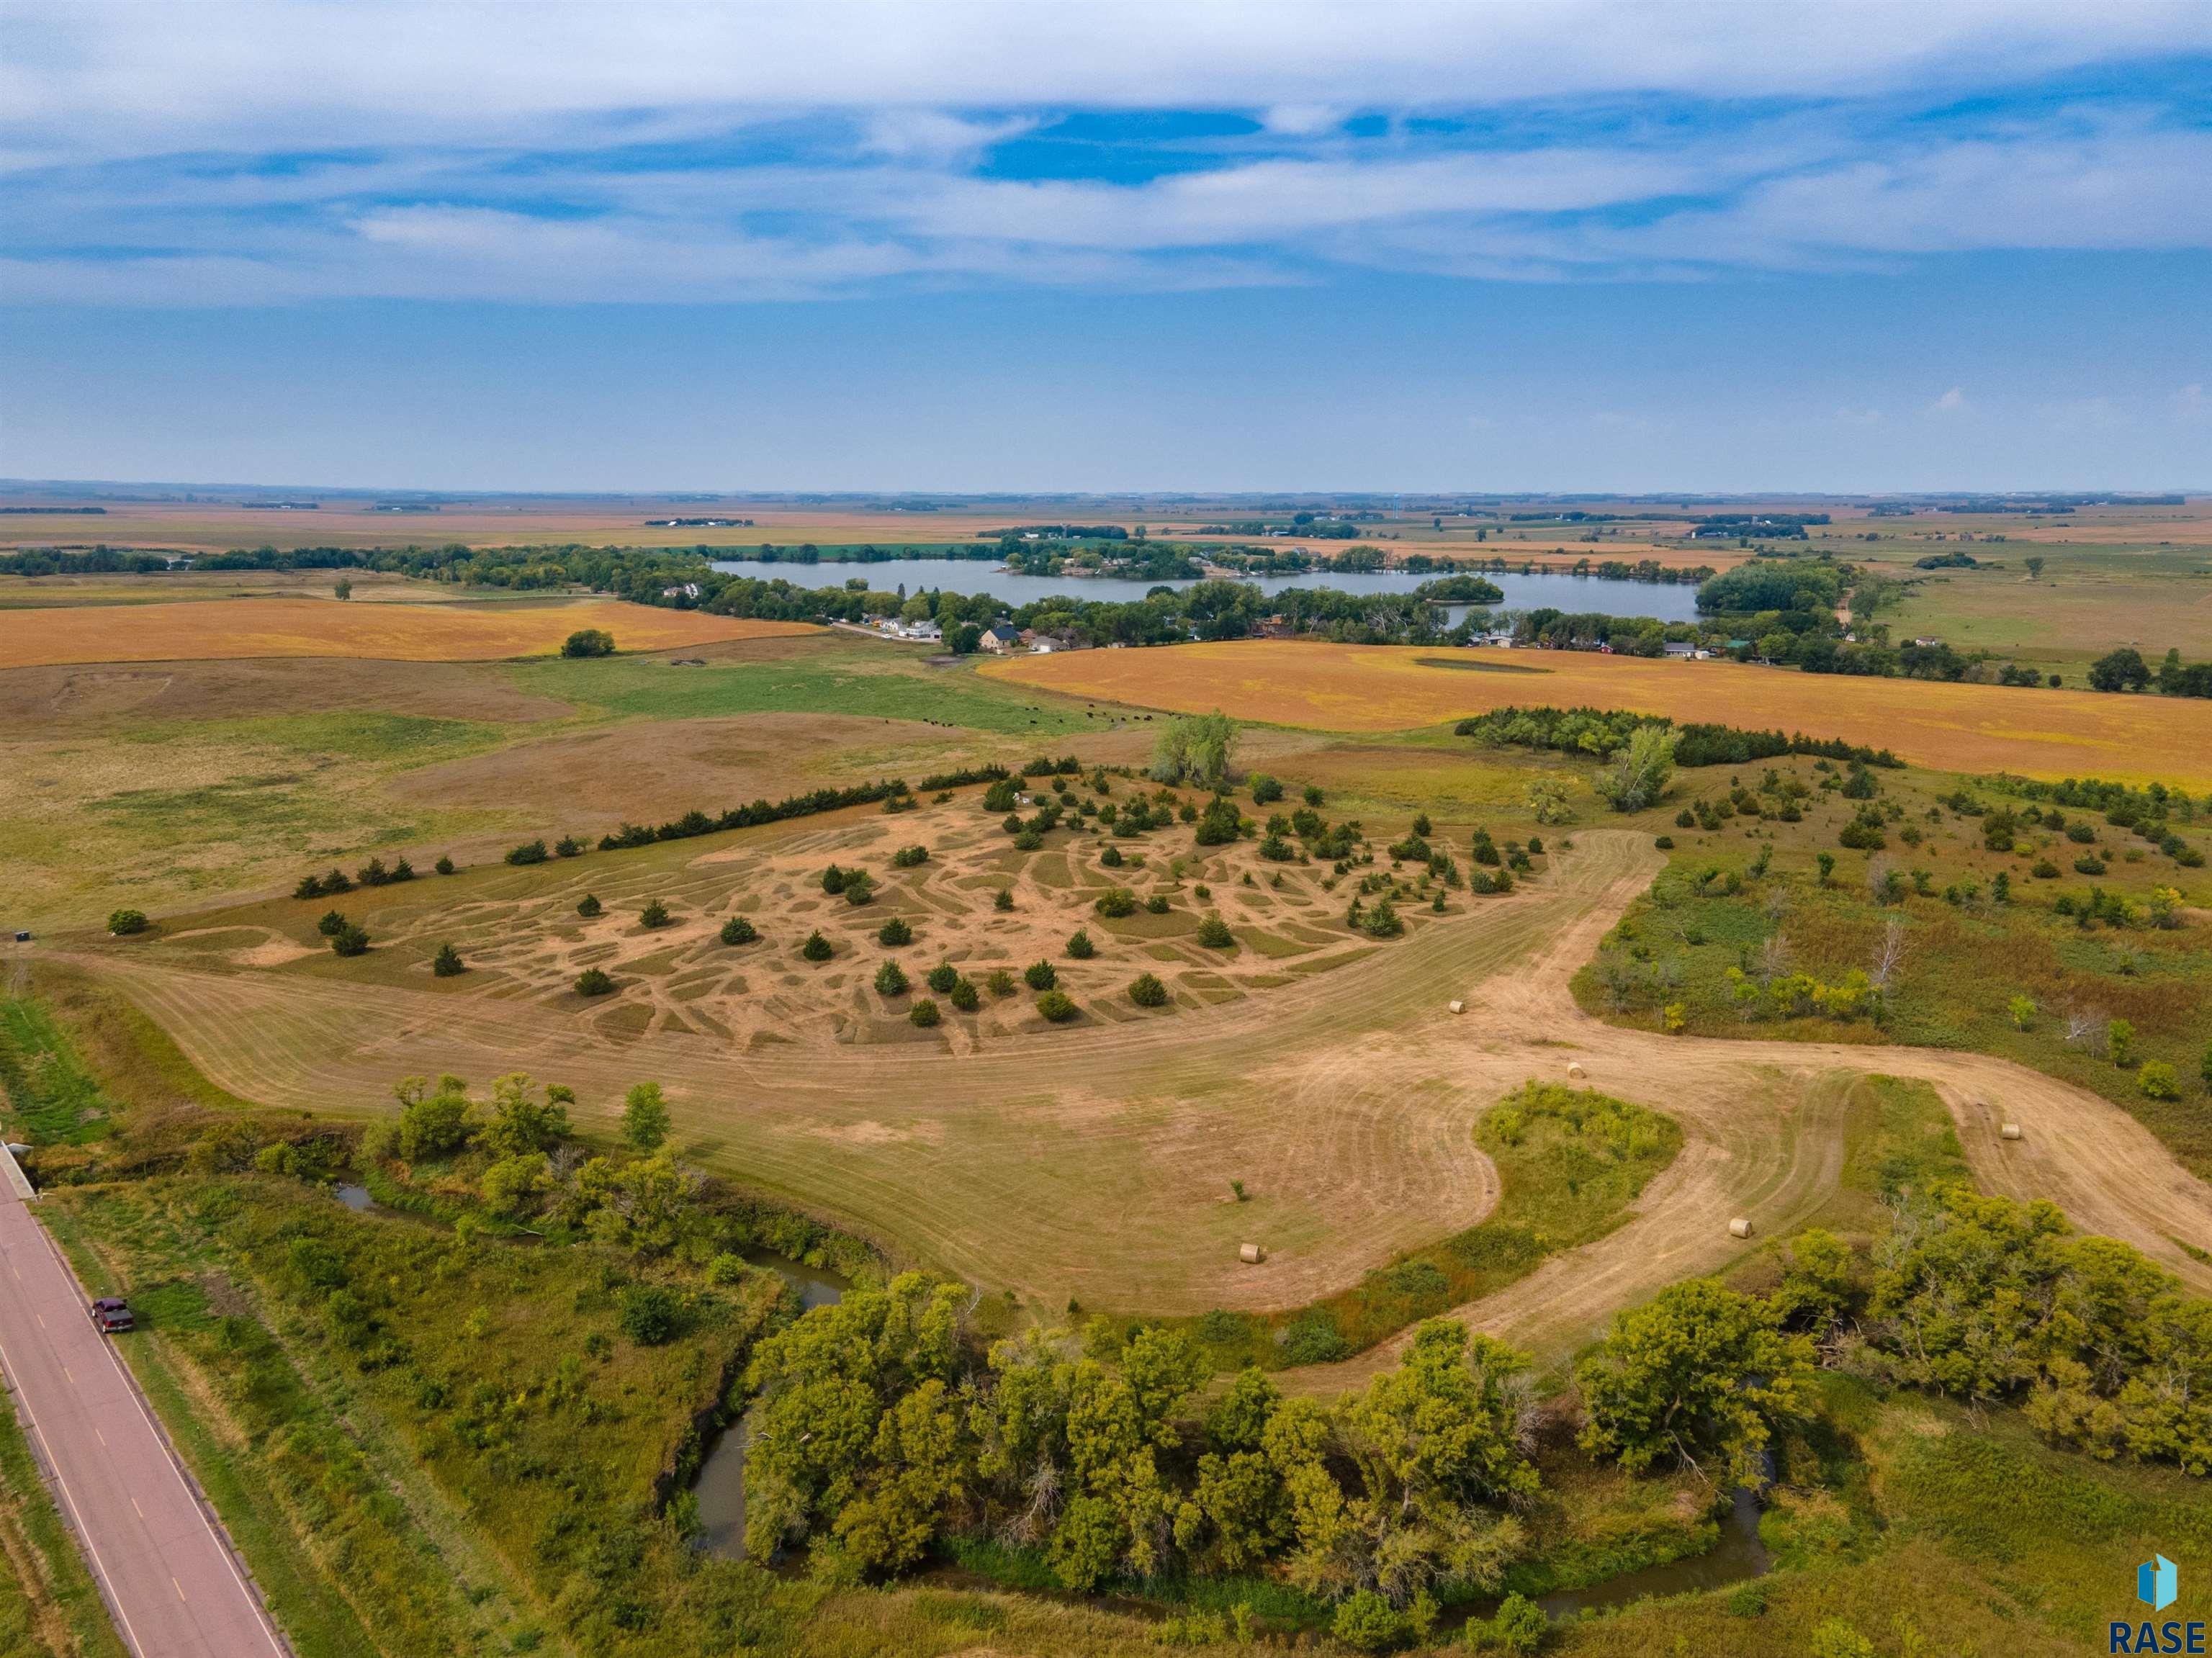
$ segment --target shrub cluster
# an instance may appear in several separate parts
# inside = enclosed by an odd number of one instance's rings
[[[1892,768],[1904,765],[1892,752],[1841,741],[1707,723],[1686,723],[1678,726],[1667,717],[1585,707],[1564,709],[1549,706],[1508,707],[1461,720],[1455,727],[1455,735],[1476,737],[1494,744],[1590,755],[1603,759],[1626,746],[1635,732],[1650,727],[1676,732],[1675,763],[1686,768],[1741,764],[1795,753]]]
[[[357,884],[367,889],[413,880],[416,872],[404,856],[387,867],[380,857],[373,857],[351,878],[335,866],[321,876],[310,874],[302,878],[292,892],[295,900],[343,895]]]

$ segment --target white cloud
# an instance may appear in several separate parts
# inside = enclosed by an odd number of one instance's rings
[[[1261,118],[1265,130],[1273,133],[1300,137],[1310,137],[1331,131],[1342,123],[1342,111],[1328,104],[1281,104],[1265,110]]]
[[[2201,383],[2192,382],[2176,390],[2168,401],[2177,417],[2183,419],[2203,418],[2212,408],[2212,399],[2208,399],[2205,386]]]
[[[188,147],[317,131],[334,143],[502,133],[544,119],[680,111],[1045,107],[1320,109],[1333,107],[1459,107],[1494,101],[1656,92],[1706,96],[1747,87],[1767,97],[1853,95],[1897,86],[1983,84],[2151,52],[2212,48],[2212,9],[2181,0],[2101,8],[2045,4],[1879,3],[1790,8],[1604,0],[1410,0],[1387,7],[1292,0],[1187,0],[1173,7],[1106,3],[709,3],[568,4],[451,0],[447,3],[155,3],[9,5],[9,52],[0,70],[0,103],[17,127],[93,153]]]
[[[629,300],[832,293],[883,281],[1085,282],[1151,287],[1297,281],[1345,264],[1474,277],[1702,276],[1721,269],[1850,270],[1978,248],[2212,248],[2212,134],[2170,122],[2154,101],[1914,121],[1920,107],[2079,64],[2212,48],[2212,6],[2144,3],[2104,12],[2002,3],[1763,8],[1696,3],[1260,4],[864,4],[19,5],[3,1],[10,47],[0,68],[0,161],[12,299],[168,303],[366,295]],[[1086,140],[1126,164],[1010,178],[982,163],[1009,139],[1050,139],[1059,116],[1075,110],[1242,111],[1257,134],[1183,142]],[[1654,95],[1704,112],[1672,121],[1637,103]],[[1470,117],[1456,135],[1401,118]],[[1346,119],[1370,111],[1391,117],[1377,137]]]
[[[1967,400],[1961,387],[1954,386],[1940,395],[1929,406],[1930,413],[1952,413],[1962,410],[1967,406]]]
[[[866,146],[871,151],[903,160],[916,160],[939,164],[967,161],[996,143],[1036,129],[1037,120],[1029,116],[991,119],[970,118],[946,112],[924,109],[896,109],[878,113],[868,122]]]

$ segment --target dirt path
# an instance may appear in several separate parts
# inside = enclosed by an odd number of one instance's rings
[[[1563,1075],[1569,1063],[1581,1066],[1589,1085],[1668,1111],[1685,1127],[1685,1145],[1676,1162],[1641,1195],[1631,1222],[1601,1240],[1549,1260],[1528,1278],[1497,1294],[1453,1309],[1449,1316],[1548,1357],[1567,1351],[1599,1334],[1610,1314],[1687,1276],[1717,1271],[1747,1249],[1725,1230],[1731,1217],[1750,1218],[1759,1236],[1800,1225],[1835,1194],[1842,1171],[1844,1099],[1857,1077],[1878,1074],[1927,1080],[1949,1108],[1976,1181],[1987,1192],[2056,1201],[2078,1230],[2127,1241],[2201,1293],[2212,1293],[2212,1268],[2179,1247],[2212,1243],[2212,1188],[2186,1172],[2142,1124],[2100,1096],[1992,1056],[1928,1048],[1680,1038],[1615,1028],[1580,1011],[1566,985],[1594,941],[1577,934],[1520,970],[1471,987],[1468,1018],[1545,1034],[1560,1047],[1538,1074]],[[1294,1388],[1338,1392],[1395,1363],[1410,1336],[1403,1334],[1347,1362],[1297,1372]],[[1999,1131],[2005,1121],[2021,1124],[2023,1139],[2006,1142]]]
[[[191,973],[107,956],[86,963],[115,976],[223,1087],[270,1104],[349,1113],[386,1110],[393,1078],[448,1069],[482,1082],[519,1066],[578,1087],[585,1126],[606,1129],[629,1082],[656,1077],[674,1098],[686,1157],[844,1218],[915,1259],[1058,1314],[1066,1303],[1167,1313],[1294,1306],[1342,1287],[1396,1254],[1475,1224],[1495,1205],[1496,1175],[1468,1132],[1479,1111],[1522,1080],[1583,1066],[1590,1084],[1668,1112],[1684,1124],[1686,1148],[1620,1230],[1456,1315],[1547,1351],[1573,1345],[1616,1308],[1741,1252],[1725,1222],[1745,1213],[1767,1235],[1819,1209],[1840,1179],[1842,1102],[1852,1077],[1873,1072],[1929,1079],[1953,1108],[1976,1175],[1990,1190],[2054,1198],[2080,1228],[2125,1239],[2203,1291],[2212,1273],[2173,1242],[2212,1240],[2212,1197],[2132,1117],[2095,1096],[1993,1058],[1924,1049],[1673,1038],[1607,1027],[1574,1007],[1566,981],[1658,865],[1644,836],[1591,830],[1547,880],[1351,967],[1240,1002],[1136,1023],[1092,1023],[961,1047],[884,1046],[739,1052],[706,1037],[657,1032],[648,1043],[611,1042],[553,1007],[239,973]],[[1332,1386],[1390,1361],[1388,1348],[1312,1378]],[[2022,1141],[2002,1142],[1986,1100],[2026,1128]],[[1238,1266],[1237,1243],[1267,1244],[1263,1266]]]

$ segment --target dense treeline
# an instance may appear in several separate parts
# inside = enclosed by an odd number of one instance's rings
[[[1119,603],[1058,594],[1018,607],[987,594],[967,595],[929,590],[906,598],[848,588],[806,591],[787,585],[715,573],[701,580],[699,595],[678,600],[720,614],[791,620],[859,622],[867,616],[896,615],[908,623],[933,621],[954,651],[975,648],[975,639],[960,635],[1009,617],[1014,624],[1087,646],[1139,646],[1249,637],[1262,632],[1278,616],[1286,631],[1355,643],[1445,643],[1462,641],[1489,619],[1477,611],[1455,627],[1442,607],[1407,594],[1352,595],[1325,588],[1293,588],[1269,596],[1249,583],[1207,580],[1180,590],[1162,586],[1139,601]]]
[[[998,543],[998,552],[1010,572],[1035,576],[1087,575],[1158,581],[1200,580],[1206,569],[1196,550],[1172,544],[1124,539],[1103,544],[1079,540],[1047,539],[1027,541],[1011,534]]]
[[[906,546],[879,547],[872,544],[838,546],[824,550],[810,542],[794,547],[763,543],[753,550],[699,548],[700,555],[731,561],[813,565],[823,562],[872,563],[921,558],[938,558],[987,562],[999,556],[995,548],[939,544],[925,547]]]
[[[158,552],[122,550],[101,545],[82,553],[35,549],[0,554],[0,574],[36,577],[60,574],[141,574],[162,572],[170,567],[170,556]]]
[[[1773,731],[1759,731],[1715,724],[1691,723],[1677,726],[1667,717],[1584,707],[1565,709],[1547,706],[1523,708],[1510,706],[1460,721],[1454,728],[1456,735],[1477,737],[1492,744],[1583,754],[1604,760],[1626,745],[1638,730],[1651,728],[1676,732],[1674,759],[1680,766],[1739,765],[1790,754],[1802,754],[1895,768],[1904,764],[1888,750]]]
[[[476,549],[455,543],[443,546],[362,550],[332,547],[257,548],[198,554],[135,552],[98,546],[84,553],[35,550],[0,556],[0,574],[27,575],[82,573],[151,573],[188,561],[191,568],[206,571],[369,570],[467,585],[527,590],[580,586],[641,601],[659,602],[662,587],[691,580],[707,568],[704,550],[665,550],[565,545]]]
[[[2134,647],[2124,647],[2109,653],[2093,664],[2087,677],[2092,689],[2110,692],[2139,692],[2154,688],[2160,695],[2212,699],[2212,660],[2185,665],[2178,649],[2170,648],[2154,671]]]
[[[2172,817],[2193,822],[2197,804],[2186,792],[2155,781],[2143,787],[2096,778],[2064,780],[2056,783],[1999,774],[1987,780],[1991,787],[2012,796],[2104,813],[2113,826],[2133,828]]]
[[[1841,1291],[1834,1307],[1838,1320],[1856,1303],[1864,1366],[1887,1379],[1979,1402],[2016,1403],[2047,1436],[2107,1459],[2120,1455],[2178,1465],[2193,1475],[2212,1474],[2212,1302],[2188,1295],[2179,1282],[2122,1242],[2073,1233],[2054,1205],[1984,1196],[1954,1187],[1941,1193],[1929,1209],[1907,1211],[1875,1258],[1876,1269],[1863,1300]]]
[[[1483,577],[1467,574],[1457,574],[1426,580],[1415,589],[1415,597],[1434,603],[1468,604],[1492,606],[1504,603],[1504,591]]]
[[[1369,574],[1383,569],[1387,561],[1382,550],[1366,544],[1353,545],[1334,554],[1295,546],[1265,544],[1237,546],[1220,550],[1207,550],[1207,556],[1217,565],[1255,574],[1291,574],[1307,573]]]
[[[1410,553],[1401,560],[1400,568],[1412,573],[1561,574],[1605,580],[1625,580],[1661,585],[1700,585],[1715,577],[1716,570],[1709,565],[1669,566],[1650,557],[1634,562],[1610,559],[1596,562],[1585,556],[1563,571],[1558,565],[1540,565],[1527,556],[1512,562],[1502,556],[1466,558]],[[1554,555],[1565,552],[1563,548],[1553,548]]]
[[[1364,1650],[1425,1637],[1440,1602],[1498,1592],[1529,1547],[1522,1513],[1542,1484],[1530,1456],[1536,1402],[1526,1355],[1446,1319],[1421,1324],[1399,1366],[1332,1404],[1285,1395],[1258,1370],[1247,1370],[1200,1412],[1206,1364],[1184,1333],[1100,1320],[1080,1346],[1068,1333],[1038,1330],[987,1345],[966,1325],[967,1291],[913,1274],[810,1314],[759,1346],[747,1379],[758,1395],[750,1444],[748,1546],[761,1559],[805,1543],[817,1570],[843,1580],[893,1576],[966,1544],[1027,1552],[1050,1580],[1079,1591],[1177,1577],[1270,1574],[1335,1606],[1334,1633]],[[1779,1249],[1769,1293],[1752,1296],[1693,1279],[1614,1317],[1604,1339],[1577,1365],[1565,1410],[1586,1452],[1638,1473],[1662,1467],[1694,1468],[1720,1489],[1765,1483],[1771,1452],[1814,1414],[1816,1363],[1983,1403],[2013,1403],[2051,1441],[2212,1473],[2212,1307],[2124,1243],[2072,1235],[2053,1207],[1948,1188],[1895,1198],[1895,1224],[1869,1259],[1827,1231],[1804,1232]]]

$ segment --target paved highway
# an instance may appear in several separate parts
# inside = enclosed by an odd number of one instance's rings
[[[137,1390],[108,1341],[92,1326],[88,1299],[37,1220],[13,1158],[0,1150],[0,1364],[27,1435],[56,1480],[57,1494],[127,1644],[137,1658],[289,1658],[289,1653],[221,1534],[174,1460]]]

